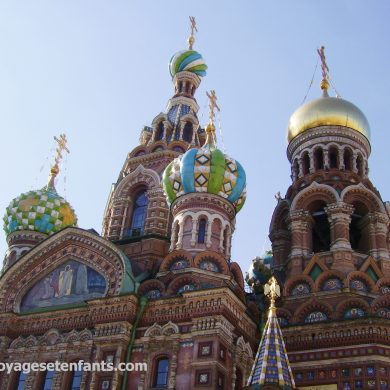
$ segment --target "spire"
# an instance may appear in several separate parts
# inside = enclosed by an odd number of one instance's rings
[[[60,134],[59,138],[58,139],[55,135],[54,139],[57,143],[58,145],[56,149],[56,155],[54,161],[54,163],[50,170],[50,174],[47,186],[45,187],[48,189],[54,189],[55,191],[55,179],[59,172],[60,171],[59,166],[60,163],[63,158],[62,152],[64,151],[68,153],[70,153],[69,149],[67,147],[67,139],[65,134]]]
[[[252,370],[248,380],[248,389],[260,389],[265,386],[269,386],[276,389],[294,389],[295,385],[282,334],[276,314],[275,300],[280,296],[280,288],[275,277],[272,277],[264,287],[264,293],[270,300],[270,307],[267,320]]]
[[[329,69],[326,62],[325,51],[325,47],[321,45],[321,48],[316,50],[320,58],[321,62],[322,75],[321,88],[323,91],[323,95],[324,97],[328,97],[328,89],[330,84],[329,81]]]
[[[216,148],[216,137],[214,121],[215,117],[215,109],[219,111],[220,111],[220,109],[216,102],[217,101],[217,97],[214,89],[209,92],[206,92],[207,97],[208,95],[209,101],[209,122],[206,127],[205,129],[206,133],[206,140],[205,145],[208,145],[209,149]]]
[[[189,16],[191,33],[189,39],[188,37],[189,50],[193,50],[193,45],[195,41],[194,32],[195,32],[199,31],[197,30],[195,17]]]

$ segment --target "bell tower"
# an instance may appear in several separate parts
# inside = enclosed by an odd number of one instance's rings
[[[380,375],[390,370],[388,362],[379,363],[384,353],[389,354],[387,335],[390,331],[390,301],[389,208],[369,178],[370,128],[366,117],[358,107],[338,95],[334,97],[329,96],[330,77],[323,46],[318,51],[322,66],[321,97],[299,107],[290,118],[288,125],[288,139],[287,156],[291,164],[291,184],[284,198],[279,198],[271,221],[270,232],[273,254],[273,271],[283,285],[282,304],[278,309],[278,315],[294,375],[298,387],[322,384],[333,384],[340,388],[371,388],[373,383],[382,383]],[[372,377],[368,380],[353,375],[365,372]],[[332,363],[331,356],[337,357],[337,364]],[[353,356],[360,356],[358,362]]]

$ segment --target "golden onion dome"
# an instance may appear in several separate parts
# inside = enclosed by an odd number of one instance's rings
[[[306,130],[320,126],[344,126],[352,129],[362,134],[369,140],[370,138],[370,126],[365,116],[361,110],[349,101],[336,97],[323,96],[323,97],[307,103],[297,109],[290,118],[288,126],[288,142]]]

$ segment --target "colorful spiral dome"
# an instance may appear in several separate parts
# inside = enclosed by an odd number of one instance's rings
[[[40,190],[32,191],[22,194],[13,200],[6,209],[5,215],[3,219],[4,223],[4,230],[7,235],[19,230],[35,231],[48,234],[52,234],[68,226],[76,226],[77,222],[77,218],[73,209],[67,201],[58,195],[54,187],[47,186]]]
[[[178,73],[182,71],[186,71],[194,73],[199,76],[202,77],[206,75],[207,66],[204,61],[203,57],[197,52],[193,50],[184,50],[176,53],[171,59],[169,64],[169,68],[171,76],[174,77]]]
[[[239,162],[228,156],[216,148],[210,148],[206,146],[199,149],[191,149],[171,162],[166,168],[163,174],[163,186],[167,199],[168,203],[172,203],[178,197],[185,194],[199,192],[205,192],[221,196],[230,202],[235,208],[237,213],[243,207],[246,197],[246,174]]]

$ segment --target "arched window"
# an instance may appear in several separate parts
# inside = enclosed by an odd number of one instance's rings
[[[344,161],[344,166],[346,171],[347,170],[351,171],[352,169],[352,154],[350,150],[351,149],[346,149],[345,148],[343,157]]]
[[[297,159],[296,159],[293,164],[293,178],[298,178],[299,174],[299,164]]]
[[[76,370],[71,372],[71,379],[70,383],[69,390],[80,390],[81,386],[81,383],[83,374],[83,370]]]
[[[314,201],[310,206],[309,210],[311,214],[312,218],[312,251],[315,253],[322,252],[330,250],[330,226],[327,215],[325,211],[326,204],[322,201]]]
[[[192,123],[188,122],[187,122],[184,127],[183,130],[183,140],[189,143],[192,141],[193,132],[193,128]]]
[[[321,170],[324,168],[324,164],[323,151],[321,148],[317,148],[314,153],[314,160],[315,170]]]
[[[332,146],[329,150],[329,164],[331,169],[336,168],[338,168],[339,165],[338,152],[337,148],[333,147]]]
[[[24,389],[26,380],[27,378],[27,373],[26,373],[22,371],[19,375],[15,384],[15,387],[13,387],[17,390],[21,390]]]
[[[134,202],[131,225],[130,226],[130,236],[139,236],[143,234],[146,216],[147,210],[148,201],[146,191],[143,191],[137,195]]]
[[[158,124],[157,128],[155,141],[156,140],[157,141],[163,139],[164,131],[164,125],[162,121]]]
[[[309,174],[310,170],[310,158],[307,152],[305,153],[304,154],[302,159],[303,169],[303,173],[304,175]]]
[[[166,357],[161,357],[163,358],[159,358],[156,362],[156,366],[153,383],[153,386],[158,388],[162,388],[167,387],[168,383],[169,365],[169,359]]]
[[[206,219],[202,218],[201,220],[200,218],[198,229],[198,243],[203,243],[205,242],[206,228]]]

